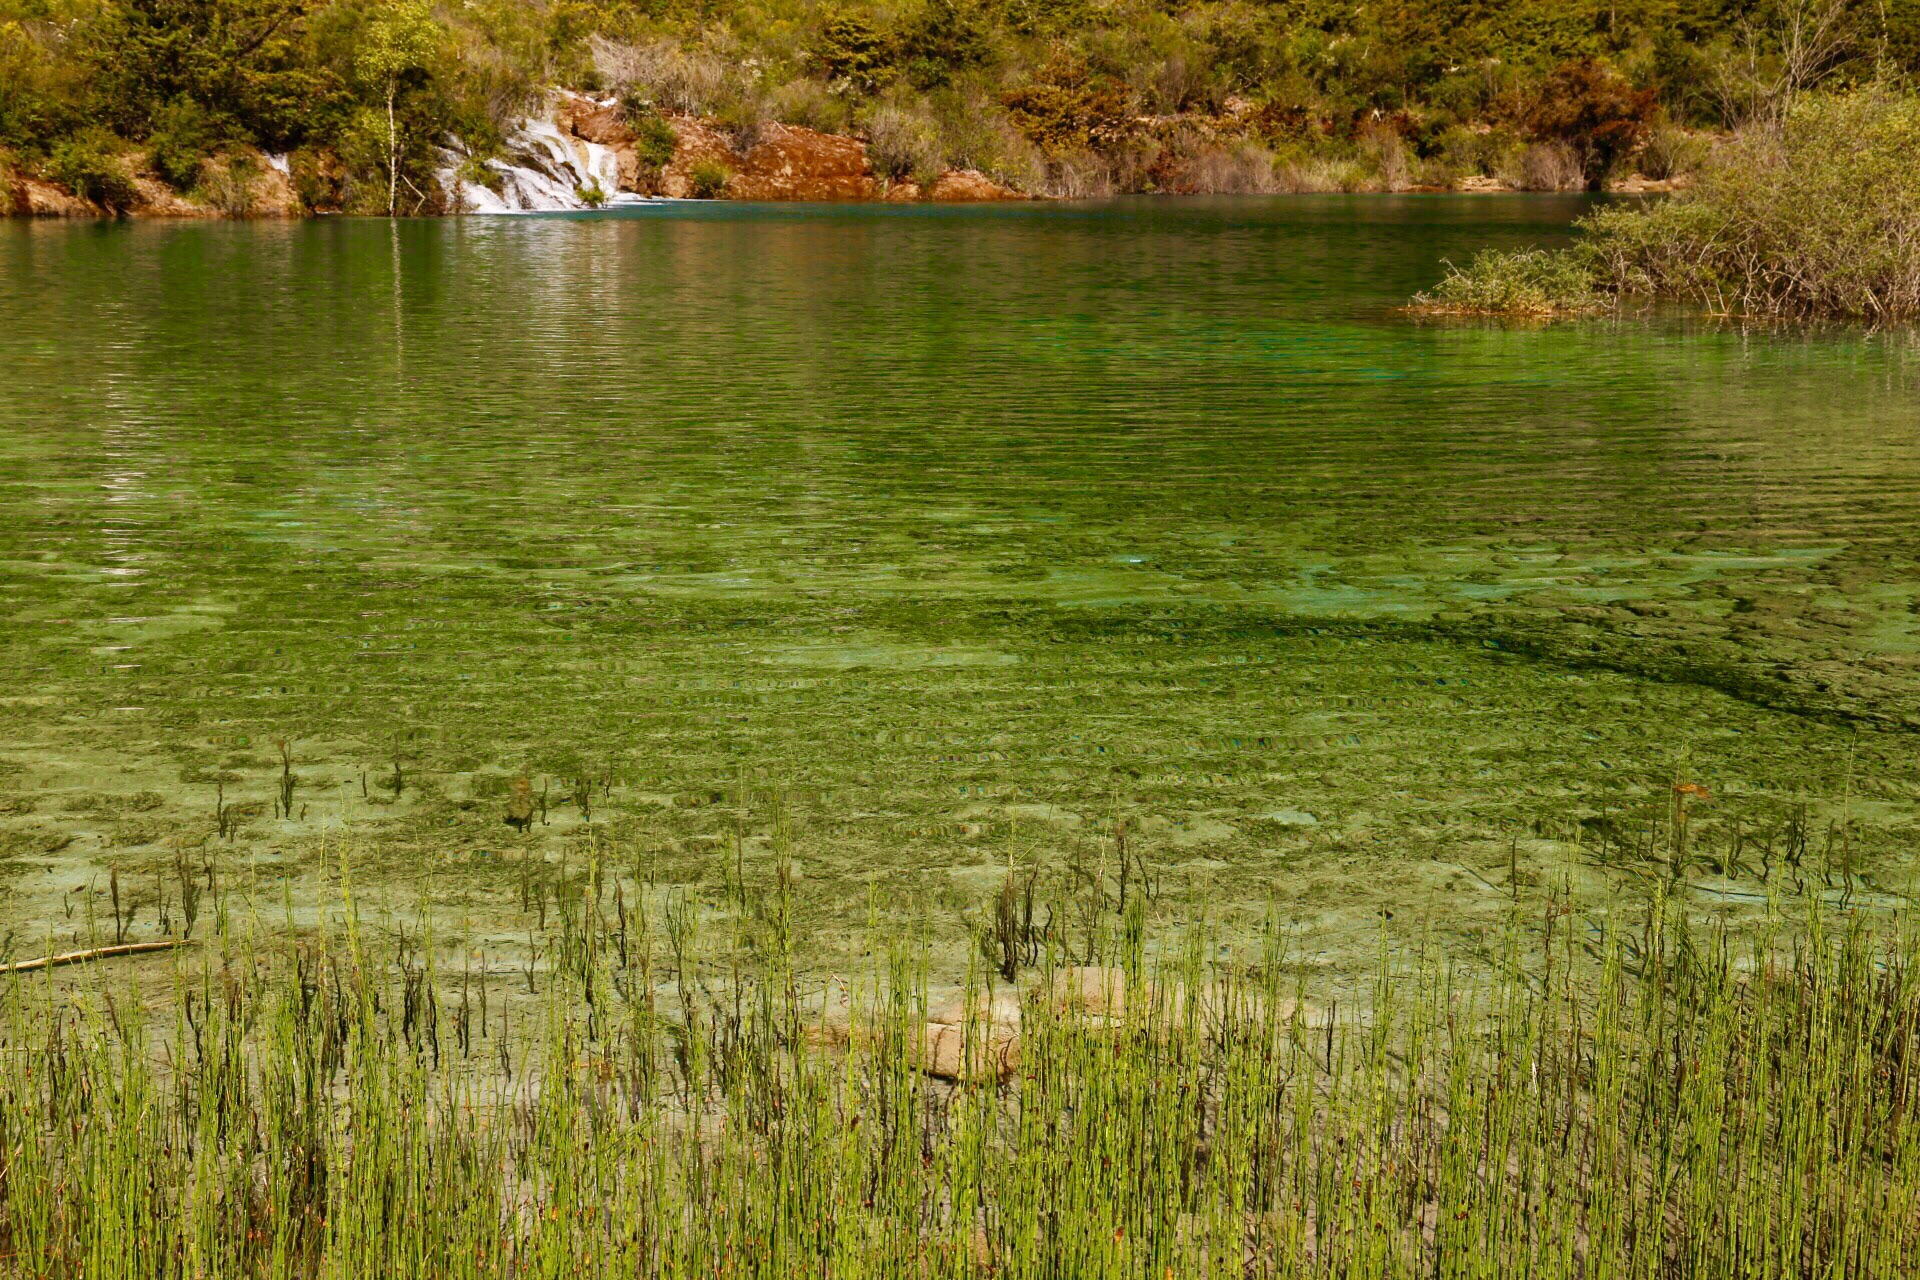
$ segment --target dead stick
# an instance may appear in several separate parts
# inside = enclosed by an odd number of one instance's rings
[[[167,950],[194,944],[192,940],[176,939],[106,946],[13,963],[0,967],[0,973],[16,973],[50,968],[102,959]]]

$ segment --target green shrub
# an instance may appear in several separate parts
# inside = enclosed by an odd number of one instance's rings
[[[1692,190],[1650,207],[1604,209],[1584,222],[1586,253],[1609,288],[1687,299],[1722,313],[1848,316],[1882,323],[1920,318],[1920,138],[1920,96],[1877,84],[1845,94],[1803,96],[1777,130],[1752,128],[1722,150]]]
[[[1597,290],[1594,273],[1575,252],[1533,249],[1515,252],[1481,251],[1464,270],[1448,263],[1449,273],[1431,292],[1416,295],[1411,308],[1426,314],[1544,316],[1588,313],[1609,307],[1612,299]]]
[[[311,211],[337,211],[343,203],[345,171],[339,156],[330,149],[301,148],[289,156],[289,172],[295,193],[305,208]]]
[[[205,110],[192,99],[180,98],[156,112],[154,127],[148,138],[149,162],[156,173],[176,190],[188,190],[199,181],[202,166],[212,152],[215,140],[211,122]]]
[[[470,154],[461,161],[455,173],[462,183],[479,186],[499,194],[503,186],[503,178],[500,172],[490,165],[484,155]]]
[[[586,183],[576,187],[576,196],[590,208],[601,208],[608,202],[609,196],[597,179],[591,179]]]
[[[932,89],[951,83],[958,73],[986,63],[992,53],[990,35],[983,12],[967,0],[928,0],[906,24],[899,35],[900,56],[908,79],[917,89]]]
[[[249,153],[236,152],[207,163],[202,167],[199,189],[209,205],[229,217],[246,217],[254,212],[255,201],[254,183],[259,171],[257,163]]]
[[[731,174],[725,165],[713,160],[701,160],[693,165],[689,173],[693,197],[701,199],[714,199],[723,195]]]
[[[892,74],[891,60],[893,51],[887,37],[862,15],[825,10],[811,57],[814,66],[826,80],[865,93],[874,93]]]
[[[640,112],[628,112],[628,123],[633,134],[636,154],[642,168],[656,172],[671,162],[677,150],[678,138],[672,126],[654,110],[648,108]]]
[[[926,116],[887,103],[875,108],[864,123],[868,154],[876,172],[893,180],[937,173],[942,166],[943,155],[936,129]]]
[[[1132,132],[1132,117],[1120,86],[1094,74],[1084,59],[1056,54],[1025,87],[1007,93],[1002,100],[1015,126],[1043,151],[1051,155],[1094,148],[1110,147],[1125,141]]]
[[[1666,180],[1700,170],[1707,160],[1708,146],[1700,138],[1681,129],[1666,125],[1651,132],[1638,153],[1637,168],[1646,177],[1658,180]]]
[[[51,148],[45,168],[47,177],[81,197],[114,212],[121,212],[131,206],[137,194],[128,168],[122,156],[124,144],[106,129],[95,127],[61,140]]]

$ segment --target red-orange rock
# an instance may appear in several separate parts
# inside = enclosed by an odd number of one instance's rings
[[[561,131],[583,141],[605,146],[615,153],[619,189],[627,191],[646,191],[652,183],[644,182],[634,136],[617,103],[600,101],[574,94],[561,94],[555,103],[553,121]]]
[[[776,201],[842,201],[874,199],[878,186],[864,144],[854,138],[820,133],[805,127],[770,124],[761,126],[756,141],[742,159],[726,192],[733,199]]]
[[[677,138],[674,157],[662,170],[658,185],[661,194],[676,198],[688,198],[694,195],[693,170],[703,164],[717,165],[730,174],[737,173],[742,161],[723,134],[691,117],[676,117],[668,120]],[[727,194],[732,195],[730,183]]]
[[[1021,193],[994,181],[978,170],[949,170],[941,174],[928,188],[925,198],[934,202],[961,203],[1021,200],[1028,198]]]
[[[555,122],[562,130],[584,140],[617,149],[633,144],[634,138],[617,104],[610,102],[603,103],[587,97],[569,94],[561,96],[557,103],[554,116]]]
[[[821,133],[802,127],[770,123],[759,126],[752,146],[743,155],[724,134],[705,122],[683,117],[670,120],[678,141],[674,157],[661,174],[659,185],[663,194],[683,198],[694,195],[693,170],[702,165],[719,166],[730,175],[723,192],[727,199],[761,201],[858,201],[875,199],[880,191],[864,146],[858,139]]]

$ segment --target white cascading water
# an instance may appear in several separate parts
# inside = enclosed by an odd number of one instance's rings
[[[587,194],[597,191],[601,207],[653,203],[651,198],[619,190],[618,160],[613,149],[564,134],[550,119],[529,117],[508,137],[505,154],[482,162],[496,177],[484,185],[461,175],[470,155],[457,140],[441,151],[440,184],[453,198],[459,211],[479,215],[584,210],[595,206]]]

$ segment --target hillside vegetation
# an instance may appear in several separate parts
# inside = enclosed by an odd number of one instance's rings
[[[1920,0],[1437,0],[1380,4],[1334,0],[459,0],[0,0],[0,149],[17,173],[49,178],[111,209],[131,202],[136,177],[181,190],[244,191],[231,158],[260,150],[291,155],[291,184],[306,206],[372,212],[434,210],[435,146],[454,134],[479,158],[503,146],[514,121],[553,84],[616,95],[640,131],[664,114],[702,117],[743,138],[770,120],[863,137],[882,177],[923,179],[948,168],[973,168],[1035,193],[1404,188],[1491,177],[1528,190],[1596,186],[1627,165],[1660,180],[1699,161],[1698,133],[1776,114],[1808,87],[1920,69]]]
[[[1603,209],[1580,223],[1581,239],[1569,250],[1482,254],[1415,301],[1415,310],[1437,313],[1509,315],[1582,315],[1633,297],[1670,299],[1725,315],[1784,317],[1842,317],[1878,323],[1920,320],[1920,96],[1878,83],[1848,93],[1804,95],[1777,119],[1751,124],[1722,146],[1694,189],[1654,205]]]

